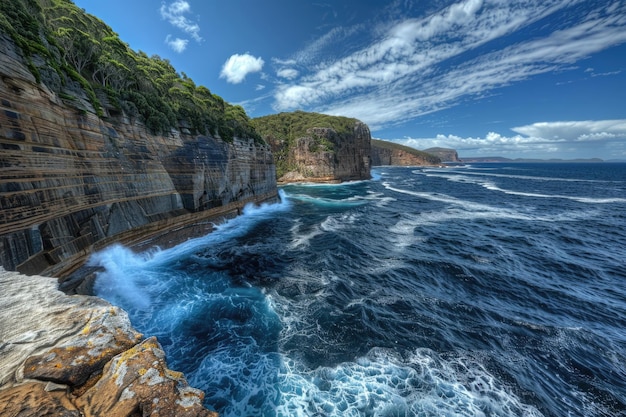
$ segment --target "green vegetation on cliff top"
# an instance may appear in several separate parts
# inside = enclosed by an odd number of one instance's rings
[[[288,156],[297,139],[309,136],[312,140],[309,151],[314,152],[322,151],[333,152],[335,144],[323,135],[317,135],[308,131],[313,128],[329,128],[335,131],[339,140],[354,134],[354,126],[360,122],[356,119],[339,116],[332,116],[318,113],[299,111],[287,112],[255,118],[251,121],[256,130],[266,142],[271,145],[275,160],[278,179],[291,170],[295,172],[298,168]]]
[[[371,141],[372,147],[376,147],[384,149],[395,150],[400,150],[404,152],[408,153],[420,158],[429,163],[432,163],[433,165],[441,163],[441,159],[437,156],[427,152],[418,150],[414,148],[398,144],[388,141],[372,139]]]
[[[285,141],[292,144],[295,139],[307,136],[307,130],[314,128],[330,128],[336,131],[339,137],[353,133],[354,125],[359,122],[357,119],[338,116],[332,116],[318,113],[299,111],[293,112],[285,112],[252,119],[252,124],[263,138],[270,138],[276,141]]]
[[[22,51],[28,66],[38,82],[44,83],[68,103],[78,105],[77,96],[85,94],[98,116],[104,116],[103,107],[113,116],[124,114],[132,118],[138,118],[155,134],[170,132],[172,128],[184,127],[194,134],[218,135],[224,140],[230,142],[235,136],[262,141],[242,107],[230,105],[203,86],[198,86],[183,73],[179,75],[168,60],[131,50],[108,25],[74,5],[70,0],[1,0],[0,5],[0,33],[8,34]]]

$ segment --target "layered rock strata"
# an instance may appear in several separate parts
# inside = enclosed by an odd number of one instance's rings
[[[38,276],[26,276],[0,268],[0,360],[0,416],[103,416],[120,417],[141,415],[162,416],[217,416],[202,406],[203,392],[189,386],[183,375],[168,368],[161,347],[154,337],[142,341],[142,336],[133,329],[125,312],[96,297],[84,296],[69,296],[57,290],[57,279]]]
[[[72,89],[73,101],[82,103],[87,110],[80,110],[65,103],[63,98],[35,80],[26,67],[20,53],[10,39],[0,34],[0,266],[29,274],[68,275],[92,252],[113,242],[134,245],[156,238],[161,243],[177,243],[170,231],[188,228],[182,236],[188,236],[198,224],[203,224],[198,232],[203,233],[210,228],[209,222],[221,217],[236,215],[243,205],[277,199],[275,167],[270,147],[241,137],[227,143],[216,137],[184,135],[185,129],[173,130],[167,135],[151,135],[141,122],[120,116],[110,117],[99,118],[89,108],[88,100],[80,95],[80,88]]]

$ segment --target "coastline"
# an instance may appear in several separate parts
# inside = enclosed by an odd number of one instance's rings
[[[18,271],[7,271],[0,265],[0,304],[4,307],[0,312],[0,415],[11,414],[17,406],[25,415],[40,416],[52,411],[54,415],[96,416],[101,415],[130,416],[137,408],[162,416],[218,416],[201,405],[205,394],[200,390],[189,386],[183,374],[168,368],[163,350],[155,337],[141,334],[134,329],[126,312],[93,294],[96,268],[84,265],[91,254],[111,244],[120,243],[140,252],[156,246],[166,249],[185,241],[211,232],[217,224],[239,215],[247,204],[262,204],[278,201],[280,197],[277,192],[231,203],[217,208],[170,218],[97,242],[92,251],[82,253],[62,264],[57,271],[59,277],[23,274]]]

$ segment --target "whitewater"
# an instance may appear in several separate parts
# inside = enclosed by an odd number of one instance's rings
[[[165,349],[170,368],[184,372],[191,385],[206,391],[205,406],[228,416],[626,416],[626,163],[480,164],[442,168],[378,167],[372,171],[373,180],[330,185],[304,184],[281,186],[279,204],[246,207],[242,215],[217,226],[212,233],[168,249],[138,253],[117,245],[93,255],[89,264],[102,267],[95,284],[96,294],[128,311],[134,326],[146,335],[156,335]]]

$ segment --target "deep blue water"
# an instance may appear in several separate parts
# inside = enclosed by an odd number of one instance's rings
[[[156,335],[165,348],[171,368],[185,372],[190,383],[206,391],[206,405],[227,416],[626,416],[626,164],[488,164],[436,169],[385,167],[373,169],[374,180],[336,185],[292,185],[282,188],[282,203],[246,210],[244,215],[219,226],[216,232],[167,250],[136,254],[118,245],[96,255],[91,262],[107,267],[96,282],[97,294],[127,310],[135,327],[148,335]]]

